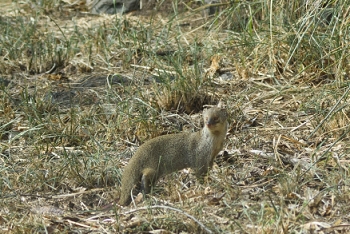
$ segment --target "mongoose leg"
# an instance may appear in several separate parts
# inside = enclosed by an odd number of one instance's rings
[[[156,171],[152,169],[148,168],[146,168],[143,173],[141,180],[141,190],[145,192],[143,193],[147,193],[146,194],[150,192],[155,180],[156,180]]]

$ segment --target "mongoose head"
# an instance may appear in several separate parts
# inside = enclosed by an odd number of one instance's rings
[[[226,130],[227,128],[227,113],[225,109],[217,107],[213,107],[209,109],[205,109],[203,112],[203,117],[205,126],[214,134],[219,133],[219,134]]]

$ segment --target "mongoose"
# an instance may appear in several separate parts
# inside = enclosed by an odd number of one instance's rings
[[[143,190],[145,193],[149,193],[151,188],[157,181],[160,177],[185,168],[191,168],[194,170],[196,177],[200,179],[207,174],[208,170],[212,167],[216,155],[222,150],[228,127],[227,116],[226,110],[219,107],[213,107],[203,111],[204,126],[202,130],[194,133],[182,133],[165,135],[154,138],[141,145],[129,162],[124,171],[121,183],[121,195],[119,201],[120,205],[128,205],[131,201],[131,192],[134,188]]]

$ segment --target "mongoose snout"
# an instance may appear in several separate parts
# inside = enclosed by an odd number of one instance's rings
[[[129,162],[124,171],[121,183],[121,194],[119,203],[122,205],[128,205],[131,201],[132,194],[141,188],[146,193],[150,192],[152,185],[153,187],[160,177],[185,168],[191,168],[194,170],[196,177],[201,178],[206,175],[208,171],[212,166],[216,155],[222,150],[228,127],[227,117],[227,113],[225,109],[218,107],[203,110],[204,127],[200,131],[192,133],[185,133],[171,134],[157,137],[150,140],[141,145]]]
[[[208,127],[210,127],[216,124],[217,122],[218,124],[218,118],[217,117],[215,118],[211,118],[206,122],[208,123],[206,123]]]

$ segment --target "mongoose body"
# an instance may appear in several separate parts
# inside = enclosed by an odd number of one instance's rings
[[[131,201],[131,192],[135,187],[143,189],[145,193],[149,193],[151,188],[157,181],[160,177],[185,168],[193,168],[197,178],[204,177],[212,166],[217,154],[222,150],[228,127],[226,110],[216,107],[212,107],[203,111],[204,126],[202,130],[194,133],[187,133],[171,134],[157,137],[152,139],[141,145],[135,154],[131,159],[125,168],[121,183],[121,195],[119,203],[122,205],[128,205]]]

